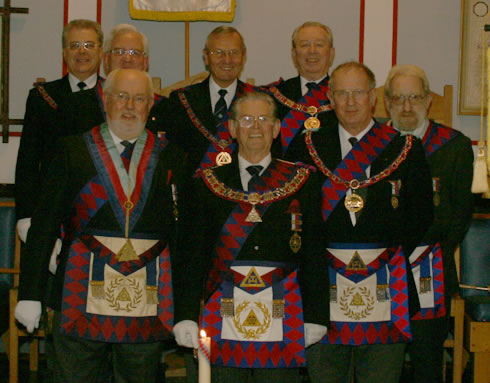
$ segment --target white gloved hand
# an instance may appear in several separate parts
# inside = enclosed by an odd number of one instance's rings
[[[57,267],[57,258],[61,250],[62,245],[62,241],[59,239],[57,239],[53,248],[49,263],[49,270],[53,275],[56,273]]]
[[[196,349],[199,347],[198,340],[198,324],[194,321],[188,320],[184,320],[179,322],[173,327],[173,331],[177,344],[184,347],[192,348]]]
[[[41,302],[37,301],[26,300],[22,300],[17,303],[15,310],[15,317],[21,324],[25,326],[28,332],[31,333],[39,327],[39,323],[41,316]]]
[[[25,243],[26,241],[28,231],[31,225],[31,218],[22,218],[17,221],[17,230],[20,240]]]
[[[305,334],[305,347],[307,347],[311,345],[320,341],[327,333],[327,327],[325,326],[313,323],[306,323],[304,324]]]

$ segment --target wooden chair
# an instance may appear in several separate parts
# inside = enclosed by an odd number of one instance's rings
[[[18,328],[15,318],[14,313],[17,302],[20,270],[20,239],[16,232],[15,237],[15,246],[13,263],[12,267],[0,268],[0,274],[11,274],[13,277],[12,287],[9,292],[9,329],[1,336],[9,359],[9,383],[18,383],[19,379],[18,373],[19,349],[19,337],[30,337],[32,340],[30,345],[29,360],[29,370],[35,373],[38,369],[39,353],[39,338],[44,337],[44,330],[37,330],[34,335],[30,334],[23,330]],[[15,204],[13,200],[10,201],[0,201],[0,209],[5,208],[15,208]],[[16,224],[15,216],[12,222],[14,228]]]
[[[432,102],[429,112],[429,118],[444,125],[451,127],[452,125],[452,112],[453,90],[452,85],[444,85],[444,94],[440,95],[431,91]],[[376,88],[376,92],[377,100],[373,117],[384,120],[389,119],[389,115],[385,108],[384,99],[384,86]]]
[[[461,383],[464,367],[468,357],[464,350],[463,342],[464,328],[464,300],[460,297],[455,297],[451,299],[451,312],[450,314],[453,319],[454,324],[452,333],[452,337],[447,339],[444,344],[445,349],[452,349],[453,371],[452,383]],[[444,95],[431,92],[432,103],[430,107],[428,116],[429,118],[447,126],[452,126],[452,113],[453,91],[452,85],[444,85]],[[376,88],[376,94],[377,100],[374,112],[374,117],[382,121],[389,120],[390,117],[385,107],[384,98],[384,86]],[[456,265],[459,265],[459,249],[455,252]],[[444,365],[443,375],[445,380],[446,369]]]
[[[473,383],[490,383],[490,239],[490,213],[485,214],[474,214],[472,223],[468,232],[461,245],[461,281],[462,295],[465,300],[465,348],[473,354]]]
[[[156,77],[152,77],[154,92],[156,93],[169,98],[170,93],[175,90],[181,88],[194,84],[201,82],[209,76],[208,72],[204,71],[189,77],[188,79],[182,80],[177,82],[162,89],[161,86],[161,79]]]

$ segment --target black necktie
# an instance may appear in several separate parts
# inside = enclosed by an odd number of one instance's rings
[[[366,204],[367,188],[368,187],[363,187],[365,188],[359,188],[354,192],[357,194],[364,200],[364,204]],[[353,148],[356,144],[357,146],[358,141],[356,137],[351,137],[348,139],[352,146]],[[358,181],[363,181],[367,179],[365,172],[362,170],[361,174],[358,178]],[[358,212],[356,214],[356,220],[360,215],[362,211],[362,210]]]
[[[220,96],[218,100],[215,105],[214,111],[214,115],[217,127],[221,124],[227,111],[227,105],[225,99],[225,95],[227,94],[227,90],[225,89],[220,89],[218,92]]]
[[[83,82],[80,82],[76,85],[79,87],[80,91],[81,91],[85,90],[83,89],[86,88],[87,84],[86,83],[82,81]]]
[[[129,169],[131,158],[135,143],[130,143],[129,141],[123,140],[125,141],[121,141],[121,145],[123,145],[124,149],[121,155],[122,160],[127,172],[129,172]]]
[[[249,192],[253,190],[255,190],[255,186],[258,181],[260,178],[259,174],[262,170],[264,166],[258,165],[251,165],[246,168],[246,169],[252,177],[251,178],[248,183],[248,190]]]
[[[306,86],[308,90],[307,89],[307,93],[312,90],[319,90],[320,88],[320,87],[317,83],[313,82],[310,82],[306,83]]]

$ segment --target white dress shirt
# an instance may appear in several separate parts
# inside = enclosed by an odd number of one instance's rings
[[[214,108],[220,97],[219,90],[223,89],[227,90],[227,94],[224,96],[227,106],[228,110],[236,93],[237,85],[237,80],[235,79],[233,83],[226,88],[220,87],[214,80],[212,76],[210,76],[209,84],[209,88],[211,101],[211,105],[214,113]]]
[[[308,83],[313,82],[318,84],[322,81],[323,81],[326,76],[327,78],[327,75],[326,75],[320,79],[314,81],[308,80],[305,78],[301,76],[300,75],[301,91],[303,96],[307,93],[309,89],[308,88],[306,85]]]
[[[243,190],[248,191],[248,183],[252,177],[250,173],[247,171],[247,167],[254,165],[260,165],[264,167],[259,174],[261,176],[265,170],[270,164],[272,160],[271,154],[270,153],[258,163],[253,164],[249,162],[242,157],[238,153],[238,162],[240,174],[241,181]]]
[[[70,73],[69,72],[68,77],[68,78],[72,92],[76,92],[80,91],[80,88],[78,87],[78,83],[82,81],[77,78],[77,77]],[[86,85],[87,86],[83,89],[86,90],[93,88],[96,85],[97,81],[97,73],[95,73],[83,81]]]
[[[341,124],[339,124],[339,135],[341,150],[342,159],[349,153],[352,148],[351,144],[348,138],[355,137],[359,142],[367,132],[372,128],[374,124],[374,120],[371,120],[367,127],[358,134],[356,136],[352,136],[350,133],[345,130]],[[354,227],[356,224],[356,216],[354,212],[349,212],[352,224]],[[370,165],[365,170],[366,177],[370,178]],[[348,188],[347,195],[351,195],[353,190],[349,189]]]

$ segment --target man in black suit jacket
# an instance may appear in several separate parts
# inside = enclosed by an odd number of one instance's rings
[[[273,100],[267,94],[251,92],[239,98],[233,107],[230,128],[231,135],[238,141],[238,152],[230,164],[202,170],[197,181],[197,206],[195,211],[196,237],[188,241],[194,247],[185,253],[188,257],[187,288],[182,298],[185,311],[176,316],[181,319],[174,328],[176,340],[181,345],[197,348],[197,340],[200,297],[204,297],[205,305],[201,325],[212,339],[211,348],[212,382],[247,382],[250,377],[256,382],[300,382],[299,367],[305,364],[304,346],[319,340],[326,333],[329,313],[316,310],[317,298],[328,293],[328,277],[320,280],[316,263],[322,250],[316,238],[320,225],[319,204],[319,191],[312,179],[311,168],[273,159],[270,150],[273,139],[279,132],[279,122],[275,117]],[[239,358],[240,350],[246,350],[247,357]],[[304,323],[300,316],[304,309]]]
[[[136,69],[144,71],[148,71],[149,65],[149,44],[146,35],[138,30],[135,26],[128,24],[119,24],[111,30],[109,35],[104,42],[104,52],[103,61],[105,74],[108,75],[113,69]],[[102,93],[102,88],[100,87],[88,91],[70,95],[67,101],[67,106],[62,116],[64,125],[69,126],[80,132],[83,132],[105,121],[105,117],[101,101]],[[157,121],[153,112],[156,106],[161,102],[165,102],[167,99],[155,93],[154,98],[154,107],[150,113],[147,123],[147,128],[154,133],[158,133],[156,127]]]
[[[179,285],[173,274],[180,268],[174,265],[178,222],[185,223],[187,215],[182,205],[190,188],[182,185],[189,179],[184,155],[175,147],[144,129],[147,117],[154,102],[150,76],[145,72],[129,69],[120,69],[112,71],[104,85],[104,100],[107,122],[80,136],[67,137],[56,146],[57,154],[50,167],[23,251],[30,256],[22,258],[22,271],[16,317],[30,332],[38,326],[41,309],[41,301],[45,294],[50,254],[61,224],[66,228],[58,269],[48,305],[54,309],[53,330],[56,382],[95,382],[112,373],[101,371],[107,363],[107,353],[112,353],[115,382],[156,382],[162,339],[168,338],[173,324],[173,296]]]
[[[374,74],[362,64],[351,62],[341,65],[333,71],[330,81],[329,97],[339,122],[305,134],[305,140],[310,159],[325,176],[322,185],[322,213],[324,222],[319,239],[327,250],[319,262],[324,275],[330,277],[330,317],[332,324],[325,338],[307,350],[308,371],[312,382],[351,382],[353,372],[358,383],[378,382],[391,383],[398,382],[404,358],[405,343],[410,339],[409,310],[418,310],[417,294],[408,263],[408,256],[419,242],[432,219],[430,173],[419,141],[410,137],[402,137],[395,129],[377,124],[372,118],[372,111],[376,100]],[[327,310],[319,305],[318,310]]]
[[[26,105],[23,130],[17,159],[15,180],[16,188],[16,211],[18,222],[18,228],[21,239],[25,242],[31,218],[37,203],[42,181],[46,174],[47,164],[53,157],[56,140],[69,135],[83,133],[74,126],[64,126],[61,116],[67,105],[67,99],[72,93],[100,86],[101,79],[97,75],[102,56],[103,33],[98,23],[88,20],[73,20],[64,27],[62,40],[64,60],[67,66],[68,74],[61,79],[41,84],[35,84],[34,88],[30,90]]]
[[[220,26],[212,31],[208,36],[203,52],[203,57],[206,67],[210,73],[209,77],[201,83],[177,90],[171,93],[168,103],[157,106],[155,112],[159,130],[164,131],[169,140],[176,143],[188,153],[191,166],[205,168],[229,162],[235,146],[232,141],[227,128],[229,113],[235,99],[242,94],[253,89],[251,85],[244,83],[238,79],[246,59],[246,47],[242,36],[235,28],[227,26]]]
[[[428,120],[427,116],[431,101],[429,82],[425,73],[421,68],[413,65],[400,65],[392,68],[385,83],[385,104],[392,118],[392,126],[404,134],[411,134],[421,139],[431,172],[434,197],[433,201],[435,217],[421,244],[413,254],[412,264],[420,264],[423,252],[429,246],[441,249],[438,253],[433,249],[427,262],[431,271],[427,277],[432,285],[429,290],[419,284],[418,289],[422,308],[411,324],[414,337],[413,341],[408,347],[414,371],[413,381],[419,383],[442,383],[443,344],[448,335],[451,297],[459,293],[459,287],[454,256],[455,249],[463,239],[470,225],[472,209],[472,197],[471,188],[473,168],[473,153],[470,139],[460,132]],[[436,266],[437,258],[442,253],[444,289],[437,290],[437,279]],[[430,299],[424,304],[426,297]]]
[[[284,81],[282,79],[268,86],[269,91],[273,96],[278,106],[278,115],[281,120],[281,134],[274,144],[272,153],[294,160],[288,153],[297,145],[301,145],[302,139],[301,133],[306,129],[317,129],[319,125],[327,125],[329,120],[333,118],[332,113],[325,113],[331,109],[327,95],[329,78],[328,71],[334,59],[335,51],[333,44],[333,35],[331,29],[327,26],[318,22],[308,21],[296,28],[292,35],[291,57],[299,75]]]

